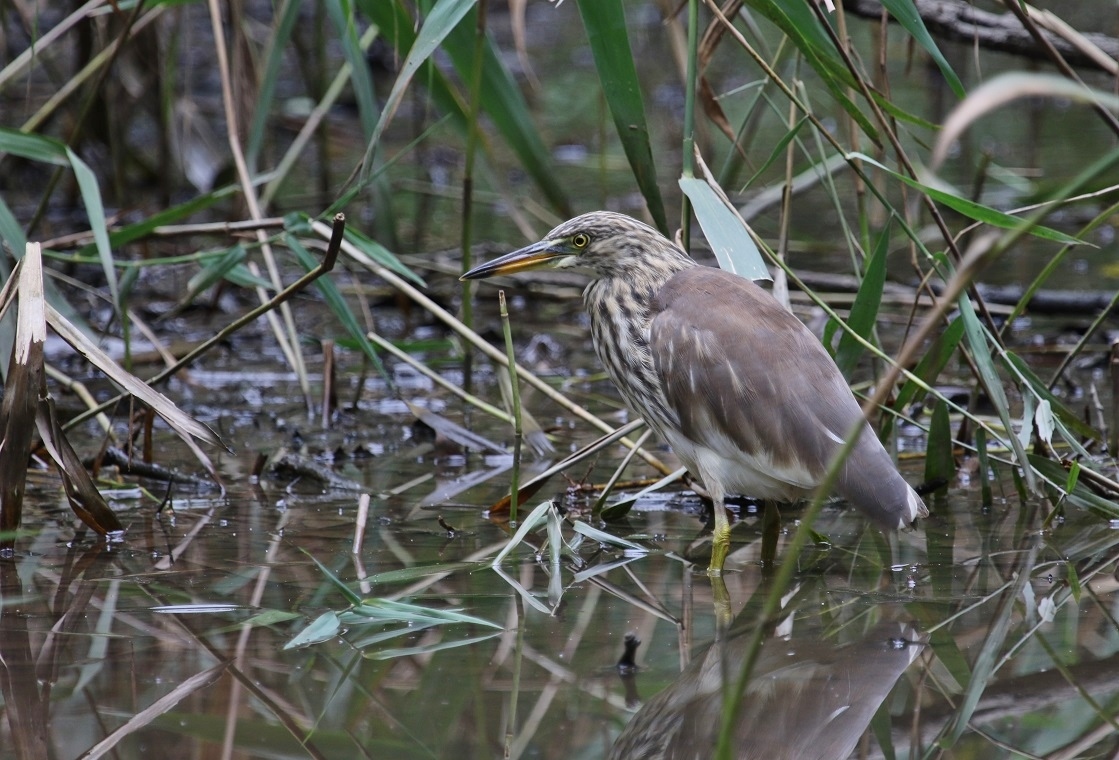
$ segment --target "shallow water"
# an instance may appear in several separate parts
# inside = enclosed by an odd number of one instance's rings
[[[558,526],[571,551],[557,558],[547,550],[544,529],[492,567],[511,529],[486,518],[485,508],[508,487],[507,458],[475,453],[425,435],[408,414],[376,412],[379,451],[368,453],[368,410],[345,411],[331,433],[301,432],[309,453],[331,451],[335,471],[374,496],[361,550],[352,554],[358,492],[318,486],[304,477],[270,475],[251,483],[252,456],[289,442],[302,409],[264,401],[274,389],[247,413],[210,420],[239,452],[216,460],[229,490],[175,488],[172,511],[126,493],[114,504],[128,528],[124,540],[110,545],[76,532],[53,479],[37,476],[15,557],[1,562],[0,653],[5,667],[2,757],[22,757],[21,747],[49,747],[48,757],[76,757],[106,741],[123,757],[607,757],[630,721],[614,757],[643,757],[642,749],[709,746],[719,727],[721,675],[735,681],[757,635],[760,649],[731,730],[740,757],[845,757],[856,747],[870,756],[926,754],[941,740],[947,756],[1045,754],[1077,742],[1115,742],[1105,732],[1119,684],[1106,675],[1117,650],[1119,529],[1076,508],[1047,527],[1039,504],[1020,504],[1012,481],[998,478],[992,508],[982,508],[976,488],[958,486],[930,502],[934,514],[919,530],[888,542],[842,505],[829,505],[814,526],[821,538],[793,557],[787,547],[801,509],[783,509],[776,568],[762,566],[763,522],[756,504],[740,503],[728,571],[721,580],[707,577],[702,503],[678,487],[640,500],[624,522],[599,527],[642,546],[642,552],[578,539],[570,522]],[[388,619],[344,620],[342,630],[306,647],[284,648],[324,612],[344,613],[351,605],[316,560],[361,598],[408,603]],[[589,501],[558,480],[526,506],[557,495],[571,519],[589,520]],[[617,671],[627,633],[640,639],[634,673]],[[601,457],[588,480],[603,482],[622,455],[620,447]],[[782,612],[759,629],[759,610],[772,592],[782,595]],[[478,622],[431,621],[424,610],[459,611]],[[491,472],[490,482],[456,494],[456,483],[478,472]],[[792,586],[774,589],[776,570],[795,561]],[[558,448],[568,449],[590,434],[559,429]],[[501,429],[478,421],[474,429],[495,438],[508,437]],[[462,422],[459,403],[444,399],[443,413]],[[632,465],[626,477],[650,475],[645,465]],[[964,705],[970,717],[950,740]]]

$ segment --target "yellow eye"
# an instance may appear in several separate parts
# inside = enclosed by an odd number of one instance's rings
[[[590,239],[588,235],[584,233],[578,233],[572,237],[571,241],[573,246],[580,249],[587,247],[590,243]]]

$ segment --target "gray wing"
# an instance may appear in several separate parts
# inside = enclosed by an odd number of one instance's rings
[[[912,520],[918,498],[897,472],[891,459],[863,418],[860,408],[838,368],[815,336],[766,292],[749,280],[709,267],[698,267],[675,274],[654,298],[651,309],[650,346],[668,403],[678,416],[682,432],[692,440],[719,451],[729,441],[755,460],[767,461],[775,473],[804,472],[812,482],[796,484],[809,489],[818,483],[847,434],[861,421],[865,428],[840,477],[835,490],[878,522],[893,529]]]

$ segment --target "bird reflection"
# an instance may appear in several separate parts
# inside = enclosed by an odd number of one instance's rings
[[[772,638],[764,642],[733,726],[734,758],[765,760],[838,760],[849,756],[890,690],[924,646],[920,636],[909,624],[893,621],[875,625],[860,641],[844,644],[815,637]],[[720,724],[724,670],[729,681],[736,682],[750,638],[747,630],[716,643],[689,665],[676,682],[647,702],[633,717],[612,748],[610,757],[619,760],[707,760],[715,750]]]

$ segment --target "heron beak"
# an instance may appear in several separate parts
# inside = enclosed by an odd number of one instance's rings
[[[461,276],[460,280],[482,279],[498,275],[505,275],[545,267],[557,259],[571,255],[567,249],[563,240],[543,240],[518,250],[504,255],[474,268]]]

